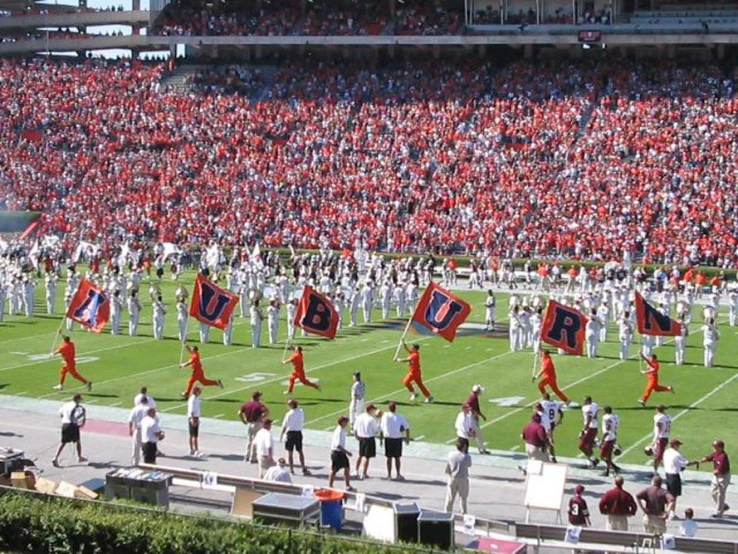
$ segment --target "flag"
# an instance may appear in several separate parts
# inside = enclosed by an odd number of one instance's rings
[[[103,330],[109,319],[110,315],[110,304],[108,296],[103,291],[103,290],[87,279],[83,278],[78,287],[66,313],[66,317],[73,320],[95,332],[99,333]]]
[[[169,256],[181,254],[181,250],[178,246],[173,243],[169,242],[162,242],[162,260],[166,260]]]
[[[238,296],[226,290],[219,287],[205,278],[202,274],[198,274],[195,283],[189,313],[189,315],[193,317],[202,323],[222,329],[225,329],[229,323],[234,309],[238,301]]]
[[[585,330],[588,318],[577,310],[550,299],[541,329],[541,341],[561,349],[570,354],[583,355],[585,339]]]
[[[451,342],[454,340],[457,329],[467,318],[471,311],[471,306],[465,301],[434,283],[432,281],[425,291],[414,312],[411,321],[416,323]]]
[[[331,339],[335,338],[339,320],[339,314],[332,302],[325,296],[317,292],[310,285],[305,285],[300,298],[294,320],[294,325],[312,334],[326,337]]]
[[[73,262],[78,264],[83,256],[87,256],[88,260],[99,253],[101,249],[101,247],[95,244],[85,241],[80,241],[72,257]]]
[[[681,323],[660,312],[645,300],[640,293],[636,291],[635,296],[636,318],[638,331],[641,335],[662,336],[679,336],[681,333]]]

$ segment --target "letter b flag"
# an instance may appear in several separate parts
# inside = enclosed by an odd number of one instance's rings
[[[66,317],[73,320],[97,333],[101,333],[109,319],[110,313],[110,304],[109,299],[105,293],[97,286],[85,278],[80,283],[71,301],[67,312]]]
[[[238,301],[238,296],[226,290],[219,287],[210,281],[202,274],[198,274],[196,280],[190,307],[189,315],[193,317],[202,323],[222,329],[225,329],[228,325],[233,311]]]
[[[585,330],[588,320],[580,311],[550,299],[541,330],[541,341],[561,349],[570,354],[583,355],[585,339]]]
[[[417,306],[413,315],[412,321],[426,328],[450,342],[454,340],[458,328],[467,318],[471,311],[471,306],[462,299],[432,282],[431,282],[425,291]]]
[[[294,325],[305,330],[306,332],[332,339],[335,338],[339,320],[339,314],[331,301],[325,296],[317,292],[310,285],[305,285],[299,302],[298,307],[294,320]]]

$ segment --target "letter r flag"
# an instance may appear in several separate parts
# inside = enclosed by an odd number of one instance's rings
[[[580,311],[550,299],[541,330],[541,341],[561,349],[570,354],[583,355],[585,339],[585,328],[588,320]]]

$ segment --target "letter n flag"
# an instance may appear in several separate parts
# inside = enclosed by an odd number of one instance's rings
[[[471,311],[471,306],[466,302],[452,293],[431,282],[425,291],[416,308],[412,317],[412,321],[440,336],[450,342],[454,340],[458,328],[467,318]]]
[[[226,290],[219,287],[208,280],[202,274],[198,274],[196,280],[190,307],[189,315],[193,317],[202,323],[222,329],[225,329],[228,325],[233,311],[238,301],[238,296]]]
[[[585,328],[588,320],[581,312],[550,299],[541,330],[541,341],[561,349],[570,354],[583,355],[585,339]]]

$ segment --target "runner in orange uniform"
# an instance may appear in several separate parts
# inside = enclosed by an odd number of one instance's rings
[[[185,347],[190,354],[190,360],[187,362],[179,366],[183,368],[190,366],[192,367],[192,373],[187,383],[187,390],[181,394],[183,398],[188,398],[196,382],[200,383],[204,386],[218,386],[223,389],[223,385],[221,380],[211,380],[206,378],[200,359],[199,349],[196,345],[191,347],[187,346]]]
[[[87,390],[90,391],[92,386],[92,382],[87,380],[76,371],[76,358],[75,347],[69,336],[63,335],[62,337],[63,341],[59,348],[50,355],[60,354],[64,362],[60,372],[60,377],[59,384],[52,388],[56,390],[62,390],[67,374],[71,374],[73,377],[87,386]]]
[[[433,397],[430,392],[425,386],[422,381],[422,376],[420,364],[420,356],[419,351],[420,347],[418,344],[414,344],[409,348],[403,339],[402,344],[408,353],[408,357],[403,359],[395,360],[403,363],[408,362],[408,373],[403,380],[403,384],[411,393],[411,400],[415,400],[417,395],[412,385],[413,381],[417,386],[425,397],[425,402],[429,403],[433,401]]]
[[[283,362],[283,365],[290,363],[293,365],[293,372],[290,376],[288,389],[283,394],[292,394],[294,389],[295,381],[299,381],[304,385],[314,388],[320,391],[320,385],[316,382],[309,381],[306,377],[306,374],[304,368],[304,359],[301,346],[292,346],[293,352],[291,357]]]

